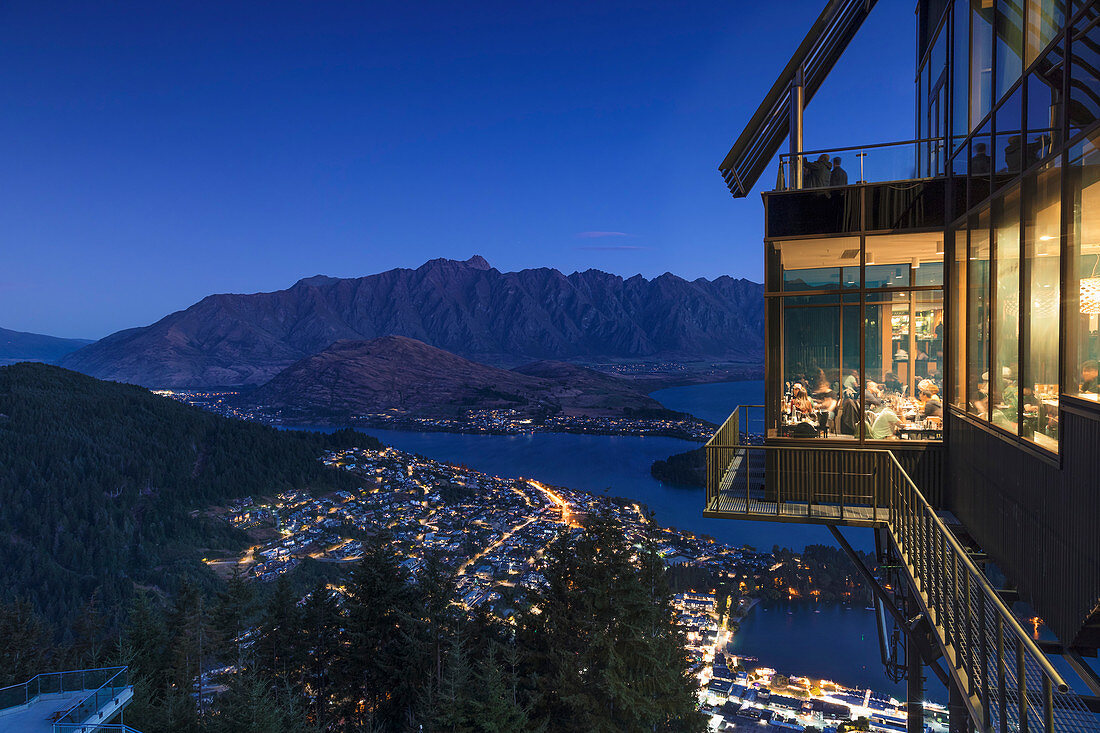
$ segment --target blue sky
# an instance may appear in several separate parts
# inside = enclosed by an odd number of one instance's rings
[[[730,197],[715,169],[825,1],[462,3],[302,2],[10,0],[0,10],[0,327],[92,339],[123,328],[145,325],[210,293],[276,290],[310,275],[359,276],[440,257],[484,256],[501,271],[546,266],[569,272],[592,267],[620,274],[762,277],[762,207],[757,193],[739,201]],[[808,149],[913,137],[913,6],[893,1],[878,6],[806,114]]]

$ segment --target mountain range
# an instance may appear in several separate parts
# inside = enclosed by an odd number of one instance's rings
[[[68,354],[92,343],[92,340],[67,339],[32,333],[21,332],[0,328],[0,365],[10,364],[23,361],[54,362]]]
[[[368,341],[339,341],[322,351],[292,364],[263,386],[243,395],[249,405],[278,413],[285,420],[310,423],[345,420],[356,415],[389,413],[394,415],[456,417],[471,409],[514,409],[526,415],[609,416],[640,415],[670,417],[676,416],[630,381],[571,364],[539,361],[511,371],[481,364],[406,337],[388,336]]]
[[[120,331],[62,358],[61,365],[99,378],[161,388],[188,389],[263,385],[285,368],[342,340],[361,341],[392,335],[408,337],[479,362],[508,367],[539,360],[597,361],[602,360],[654,361],[699,359],[762,363],[763,306],[762,285],[727,276],[689,281],[668,273],[649,280],[638,275],[626,279],[594,269],[566,275],[551,267],[501,273],[478,255],[466,261],[434,259],[415,269],[401,268],[359,278],[310,277],[299,281],[287,289],[268,293],[211,295],[148,326]]]

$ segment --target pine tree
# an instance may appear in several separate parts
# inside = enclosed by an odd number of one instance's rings
[[[294,703],[293,696],[289,691],[275,691],[271,684],[253,671],[243,671],[233,676],[229,683],[227,691],[218,697],[203,733],[303,733],[308,729],[304,716]]]
[[[470,704],[474,729],[480,733],[511,733],[515,731],[530,731],[530,726],[526,712],[517,702],[505,680],[505,676],[500,667],[495,649],[491,647],[487,655],[478,666],[474,681]]]
[[[377,536],[364,543],[363,558],[353,572],[347,587],[347,624],[349,643],[339,676],[344,684],[344,715],[361,727],[372,725],[394,730],[413,726],[423,696],[422,689],[430,663],[422,600],[409,582],[399,560],[384,537]]]
[[[470,697],[471,672],[464,642],[461,636],[457,635],[452,638],[450,646],[447,651],[442,678],[430,712],[431,729],[440,733],[473,733],[474,729],[471,724],[472,704]]]
[[[50,661],[50,634],[45,623],[35,611],[29,601],[19,600],[11,603],[0,603],[0,651],[0,687],[25,682],[41,672],[50,671],[46,666]]]
[[[346,641],[340,609],[326,583],[320,581],[308,596],[302,610],[299,631],[292,652],[292,664],[301,672],[299,690],[308,701],[307,710],[310,719],[318,728],[326,728],[333,715],[333,683],[331,671],[344,651]]]
[[[219,593],[213,616],[216,629],[217,650],[223,660],[233,662],[239,667],[245,666],[247,651],[246,640],[242,637],[250,626],[255,612],[255,594],[252,585],[244,580],[238,568],[234,567],[233,572],[224,589]]]
[[[300,618],[293,593],[286,574],[281,574],[276,582],[273,594],[263,612],[259,626],[259,634],[256,646],[256,664],[259,671],[268,678],[285,683],[289,680],[293,666],[292,659],[299,628]]]

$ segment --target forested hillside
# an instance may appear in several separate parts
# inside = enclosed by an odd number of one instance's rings
[[[376,445],[376,439],[349,432],[332,435],[278,431],[268,427],[226,419],[153,394],[142,388],[97,380],[53,366],[26,363],[0,368],[0,568],[0,599],[25,598],[50,621],[67,628],[93,593],[105,609],[124,608],[135,584],[161,589],[183,575],[202,579],[206,571],[199,561],[204,548],[241,547],[245,535],[189,515],[191,511],[231,497],[277,492],[289,488],[333,489],[353,482],[351,475],[325,468],[318,459],[327,446]]]

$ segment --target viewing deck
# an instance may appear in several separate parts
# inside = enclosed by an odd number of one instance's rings
[[[127,666],[40,674],[24,683],[0,689],[0,729],[9,733],[93,733],[103,731],[113,731],[119,733],[139,733],[133,729],[120,723],[109,722],[121,714],[132,698],[133,689],[129,682]]]

